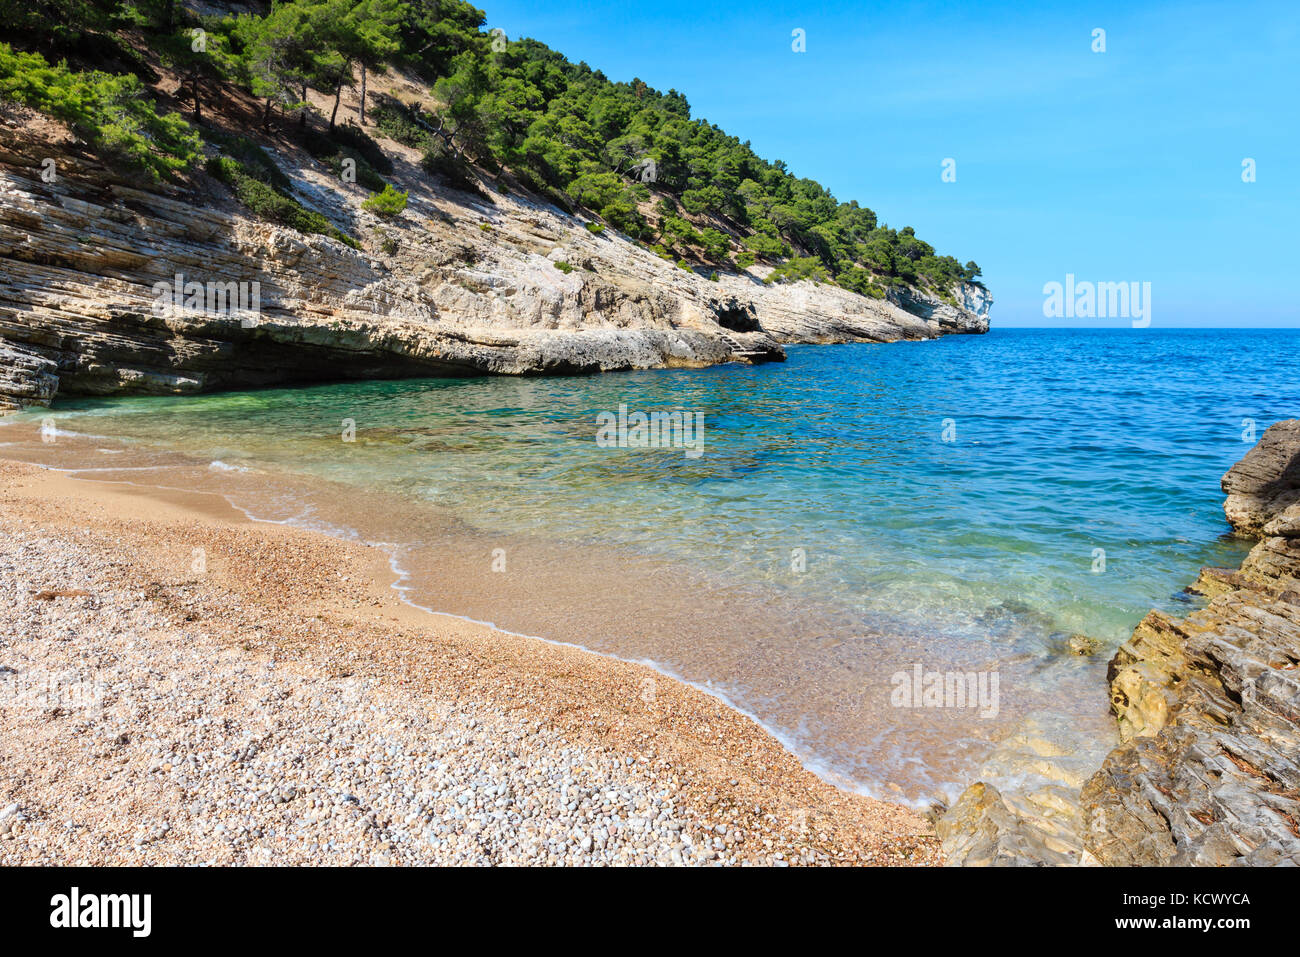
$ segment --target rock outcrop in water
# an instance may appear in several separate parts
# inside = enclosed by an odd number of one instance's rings
[[[47,403],[54,394],[176,394],[290,382],[430,375],[565,373],[780,360],[787,342],[893,341],[986,330],[991,298],[981,285],[955,287],[951,303],[908,289],[877,301],[825,283],[763,284],[756,270],[710,278],[670,263],[610,230],[593,234],[582,220],[518,196],[477,197],[438,187],[416,169],[416,154],[386,140],[402,186],[411,188],[408,208],[395,220],[382,220],[360,206],[368,191],[340,179],[286,140],[269,149],[301,203],[362,240],[363,252],[321,235],[307,235],[250,218],[221,185],[199,173],[185,192],[129,181],[81,151],[65,130],[21,108],[5,105],[0,120],[0,408]],[[259,283],[259,313],[252,318],[210,313],[158,315],[154,283],[171,281],[179,273],[190,283]],[[56,175],[51,183],[41,178],[49,160]]]
[[[1300,459],[1294,455],[1300,447],[1300,420],[1289,420],[1276,424],[1267,430],[1253,449],[1223,477],[1222,487],[1227,496],[1224,507],[1227,518],[1239,533],[1258,536],[1264,533],[1266,524],[1290,506],[1300,501]]]
[[[948,863],[969,866],[992,866],[1025,864],[1071,865],[1095,863],[1082,840],[1083,811],[1078,793],[1095,768],[1100,755],[1077,754],[1072,747],[1073,739],[1063,719],[1042,715],[1029,718],[1022,729],[994,751],[980,768],[980,777],[1020,781],[1018,788],[1002,790],[983,780],[966,789],[935,825]]]
[[[1236,572],[1207,568],[1193,589],[1212,598],[1206,608],[1180,620],[1151,612],[1110,663],[1112,702],[1124,741],[1083,789],[1088,847],[1103,864],[1300,864],[1300,611],[1300,490],[1300,419],[1270,427],[1256,447],[1224,476],[1225,512],[1239,531],[1263,536]]]
[[[939,832],[950,864],[1271,865],[1300,863],[1300,420],[1291,419],[1269,428],[1255,448],[1223,477],[1226,516],[1240,533],[1261,537],[1237,571],[1205,568],[1192,590],[1210,598],[1206,607],[1180,620],[1153,610],[1110,662],[1109,681],[1121,742],[1075,795],[1049,815],[1021,795],[1007,800],[982,782],[969,788],[939,822]]]

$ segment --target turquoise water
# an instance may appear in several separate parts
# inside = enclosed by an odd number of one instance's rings
[[[951,789],[1000,735],[971,714],[900,716],[877,706],[891,675],[912,660],[1002,669],[1006,718],[1047,711],[1076,717],[1092,736],[1105,734],[1104,659],[1150,608],[1189,611],[1182,589],[1204,564],[1236,564],[1246,549],[1228,536],[1218,478],[1250,447],[1242,433],[1300,413],[1300,382],[1294,377],[1300,334],[1289,330],[998,330],[930,342],[791,348],[785,364],[627,373],[584,378],[424,380],[348,384],[194,397],[60,402],[51,413],[59,428],[128,443],[138,467],[174,467],[138,457],[155,448],[249,470],[219,475],[292,474],[366,496],[352,511],[339,497],[301,513],[391,544],[420,604],[633,658],[645,658],[718,691],[763,720],[820,770],[874,794],[891,787],[914,800]],[[597,415],[620,408],[703,413],[703,453],[691,458],[680,448],[605,448],[596,443]],[[466,559],[454,586],[431,555],[454,540],[465,554],[495,548],[522,556],[511,587]],[[1063,650],[1074,632],[1102,641],[1101,659],[1081,660]],[[405,515],[440,517],[386,522],[376,496]],[[345,419],[355,421],[355,442],[341,441]]]

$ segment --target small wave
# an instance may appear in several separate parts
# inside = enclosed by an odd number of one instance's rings
[[[106,441],[115,441],[114,437],[100,434],[80,432],[73,430],[60,428],[56,426],[41,424],[37,432],[43,437],[62,438],[79,438],[94,439]]]
[[[213,460],[209,466],[209,470],[229,472],[249,472],[248,468],[242,466],[230,464],[220,460]]]

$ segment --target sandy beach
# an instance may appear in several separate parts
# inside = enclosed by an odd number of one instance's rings
[[[380,550],[285,526],[251,522],[218,496],[99,484],[12,461],[0,463],[0,726],[0,864],[936,864],[940,860],[931,824],[912,810],[840,791],[811,773],[758,725],[708,694],[644,667],[422,611],[399,601],[385,555]]]

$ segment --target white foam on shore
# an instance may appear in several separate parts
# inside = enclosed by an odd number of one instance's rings
[[[114,437],[110,436],[92,433],[87,433],[64,429],[56,427],[49,429],[42,427],[38,431],[44,435],[51,435],[55,437],[96,439],[106,441],[115,441]]]

